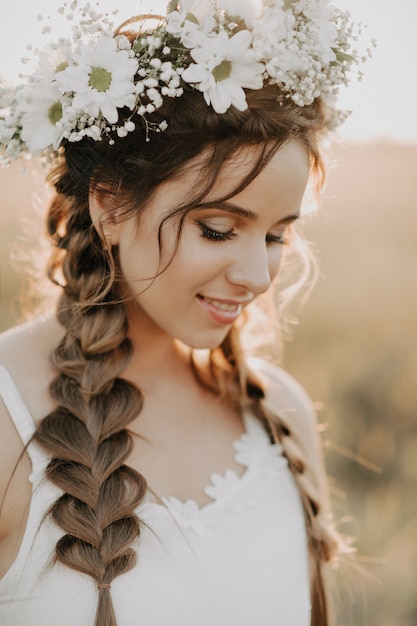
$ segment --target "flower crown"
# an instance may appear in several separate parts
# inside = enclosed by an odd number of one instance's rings
[[[245,89],[259,90],[266,84],[278,84],[283,98],[289,98],[300,106],[310,105],[318,96],[331,102],[341,84],[347,84],[349,72],[353,64],[366,59],[351,47],[358,36],[349,14],[329,5],[326,0],[200,0],[170,0],[165,17],[151,30],[146,30],[145,16],[137,38],[127,37],[120,28],[115,34],[110,17],[97,13],[89,4],[79,9],[76,1],[70,5],[69,12],[79,11],[79,22],[72,30],[72,36],[35,53],[39,63],[33,74],[25,78],[25,82],[14,89],[0,83],[0,152],[3,163],[8,163],[23,155],[49,154],[57,150],[63,140],[75,142],[87,137],[100,141],[106,138],[112,145],[115,136],[123,137],[134,130],[139,115],[148,130],[164,131],[167,126],[165,121],[157,124],[150,121],[153,112],[161,107],[165,98],[181,97],[185,89],[197,89],[216,113],[223,114],[232,106],[241,111],[247,108]],[[125,28],[138,19],[133,19],[123,24]],[[66,5],[59,12],[68,12]]]

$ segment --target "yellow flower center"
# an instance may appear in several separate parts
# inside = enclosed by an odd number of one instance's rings
[[[106,92],[109,88],[111,84],[112,80],[112,74],[105,69],[100,67],[93,67],[90,74],[89,81],[89,86],[94,89],[100,92]]]
[[[51,105],[48,111],[48,118],[50,122],[52,125],[56,125],[58,121],[62,118],[62,106],[61,102],[58,101]]]
[[[228,60],[224,60],[212,70],[212,74],[215,80],[218,82],[225,80],[230,77],[232,68],[232,63]]]

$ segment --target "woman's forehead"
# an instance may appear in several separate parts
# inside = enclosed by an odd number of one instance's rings
[[[241,146],[232,152],[222,155],[214,147],[208,147],[199,154],[188,161],[178,170],[174,173],[172,177],[159,187],[172,191],[177,187],[183,191],[199,191],[207,178],[214,183],[210,186],[210,193],[216,193],[220,188],[225,192],[233,190],[245,177],[251,174],[254,168],[258,167],[263,156],[271,149],[273,153],[271,159],[267,158],[265,162],[266,167],[272,160],[278,167],[291,169],[298,166],[303,170],[309,167],[309,158],[307,150],[301,142],[296,139],[292,139],[276,149],[266,144],[248,145]]]
[[[302,196],[310,174],[310,162],[308,152],[302,143],[297,140],[291,140],[277,150],[253,178],[250,176],[259,161],[260,149],[256,146],[249,146],[237,151],[221,164],[212,162],[212,153],[205,152],[192,159],[180,173],[157,187],[147,206],[156,215],[166,217],[185,205],[189,210],[194,202],[197,209],[213,201],[220,204],[226,200],[242,201],[244,205],[248,203],[252,206],[266,203],[275,204],[278,200],[283,201],[287,198]],[[214,168],[214,180],[209,177],[208,168]]]

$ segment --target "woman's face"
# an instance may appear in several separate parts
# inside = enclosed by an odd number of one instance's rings
[[[158,229],[162,219],[185,200],[189,191],[198,181],[201,170],[193,168],[160,188],[142,214],[139,225],[135,217],[111,226],[112,244],[118,244],[121,268],[128,292],[133,298],[127,309],[131,331],[137,335],[143,331],[147,337],[165,335],[176,339],[193,348],[212,348],[220,344],[243,309],[259,295],[267,290],[278,273],[288,226],[297,218],[309,174],[309,161],[305,148],[294,139],[281,148],[258,176],[241,192],[233,197],[225,204],[191,211],[185,218],[178,246],[176,251],[178,219],[168,220],[162,230],[162,253],[158,243]],[[205,201],[222,197],[235,188],[251,168],[256,155],[249,150],[224,167],[221,176]]]

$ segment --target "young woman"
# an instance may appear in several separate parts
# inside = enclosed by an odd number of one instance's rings
[[[48,157],[48,180],[55,190],[46,221],[53,248],[47,274],[62,290],[55,313],[6,332],[0,339],[1,502],[0,619],[3,626],[137,626],[255,626],[325,626],[331,623],[326,569],[341,549],[332,525],[313,411],[305,393],[287,373],[271,363],[248,356],[240,337],[253,302],[277,281],[286,246],[293,244],[292,224],[299,217],[305,188],[311,175],[320,184],[324,172],[317,141],[335,118],[328,101],[355,59],[349,55],[351,28],[348,17],[324,2],[269,2],[263,7],[248,3],[171,2],[167,14],[151,32],[138,18],[112,34],[107,19],[86,8],[73,38],[40,55],[40,65],[26,86],[7,92],[9,111],[0,128],[4,160],[40,153]]]

